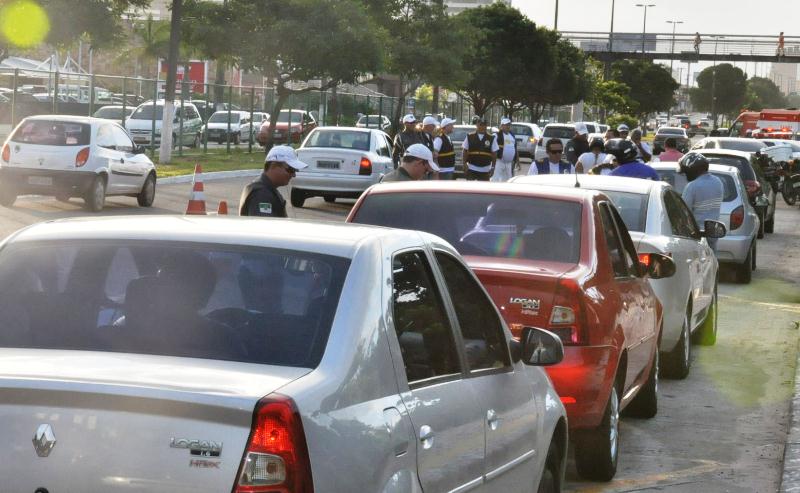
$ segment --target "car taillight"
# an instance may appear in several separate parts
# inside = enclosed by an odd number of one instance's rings
[[[556,289],[548,330],[558,335],[565,345],[581,345],[587,343],[586,324],[586,319],[581,300],[582,295],[580,287],[575,280],[562,278],[558,282]]]
[[[10,146],[7,144],[5,144],[2,150],[2,158],[3,162],[8,163],[10,162]]]
[[[372,164],[370,160],[366,157],[362,157],[359,168],[359,175],[372,175]]]
[[[730,229],[735,230],[742,226],[744,219],[744,206],[739,206],[731,212],[730,217]]]
[[[761,186],[759,182],[755,180],[745,180],[744,183],[749,197],[752,198],[756,196],[761,190]]]
[[[75,161],[75,166],[80,167],[84,166],[88,161],[90,148],[86,147],[79,151],[76,156]]]
[[[262,492],[287,493],[313,493],[313,484],[309,457],[301,418],[294,402],[288,397],[274,394],[261,400],[256,407],[250,436],[241,464],[237,482],[233,489],[233,493],[258,493]]]
[[[536,144],[537,141],[535,137],[530,137],[529,139],[529,143]]]

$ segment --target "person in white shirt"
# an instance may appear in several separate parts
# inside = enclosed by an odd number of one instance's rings
[[[637,155],[638,159],[646,163],[652,159],[652,150],[646,142],[642,142],[642,131],[637,128],[632,131],[630,136],[630,140],[635,144],[637,151]]]
[[[453,180],[455,168],[455,154],[453,145],[449,136],[453,133],[456,120],[444,117],[441,122],[439,130],[439,135],[433,140],[434,154],[434,160],[439,167],[439,180]]]
[[[463,143],[463,161],[465,164],[465,173],[467,181],[489,181],[495,164],[499,147],[494,136],[487,132],[487,123],[485,119],[481,118],[476,118],[475,123],[477,128],[475,132],[468,134]]]
[[[570,162],[563,159],[564,147],[560,139],[556,138],[551,138],[546,144],[547,158],[535,161],[530,165],[528,175],[550,174],[575,174],[575,168]]]
[[[598,165],[603,163],[607,155],[603,151],[604,147],[604,143],[602,139],[596,138],[590,144],[589,151],[582,154],[578,157],[578,161],[582,166],[583,170],[587,171]]]
[[[496,142],[499,148],[494,173],[490,180],[494,182],[504,182],[510,180],[513,176],[513,170],[518,160],[518,155],[515,136],[511,133],[511,120],[508,118],[501,118],[500,132],[496,136]]]

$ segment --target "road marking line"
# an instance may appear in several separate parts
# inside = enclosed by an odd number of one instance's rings
[[[777,309],[794,313],[800,313],[800,306],[796,304],[782,303],[773,303],[753,301],[727,295],[719,295],[720,298],[727,299],[739,302],[745,303]]]
[[[617,493],[636,491],[649,486],[656,486],[660,483],[706,474],[728,466],[719,462],[707,460],[694,460],[693,463],[700,463],[696,466],[681,470],[663,473],[659,473],[637,478],[617,480],[608,485],[600,486],[588,486],[583,488],[571,489],[569,491],[584,493],[607,492],[619,492]]]

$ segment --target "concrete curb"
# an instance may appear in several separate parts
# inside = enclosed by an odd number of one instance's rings
[[[790,413],[791,415],[790,427],[785,446],[783,461],[783,469],[780,493],[795,493],[800,492],[800,353],[798,353],[796,364],[796,371],[794,383],[794,395],[792,400]]]
[[[203,173],[203,181],[209,181],[227,179],[231,178],[252,177],[258,176],[262,173],[263,169],[253,169],[247,170],[224,171]],[[191,183],[193,179],[193,174],[186,174],[188,175],[183,175],[164,178],[158,178],[157,183],[163,185],[181,184],[186,183]]]

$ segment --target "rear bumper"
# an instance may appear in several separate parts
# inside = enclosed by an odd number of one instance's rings
[[[91,171],[67,171],[1,167],[0,172],[0,185],[10,187],[18,195],[32,194],[43,195],[53,195],[63,193],[69,193],[76,196],[86,193],[97,174]]]
[[[736,264],[740,264],[744,262],[748,254],[751,245],[754,240],[754,236],[733,236],[729,234],[718,240],[716,249],[717,258],[720,263]]]
[[[369,175],[345,175],[329,173],[319,173],[299,172],[292,181],[292,188],[307,192],[323,194],[341,197],[357,197],[368,188],[380,181],[381,175],[376,173]]]
[[[547,372],[551,379],[558,394],[561,398],[567,412],[570,430],[596,428],[600,423],[615,379],[618,357],[618,349],[612,346],[592,346],[584,347],[566,346],[564,350],[564,360],[557,365],[547,368]]]

